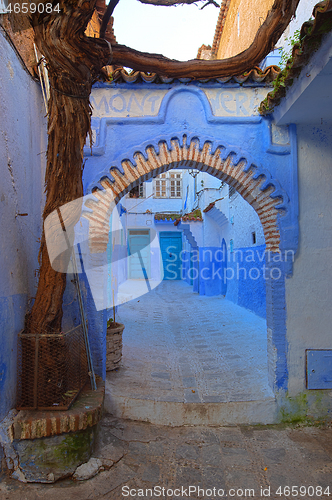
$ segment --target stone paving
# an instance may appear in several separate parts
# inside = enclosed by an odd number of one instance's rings
[[[113,394],[125,394],[132,397],[160,401],[203,403],[235,401],[254,401],[273,396],[268,386],[267,375],[267,344],[266,321],[253,313],[221,297],[210,297],[194,294],[191,287],[183,281],[163,281],[159,286],[149,293],[120,306],[118,311],[117,320],[125,324],[122,367],[116,372],[108,372],[107,381]]]
[[[236,500],[247,498],[279,500],[294,499],[328,499],[332,494],[332,428],[272,426],[261,427],[247,426],[221,427],[185,427],[175,428],[115,419],[107,414],[102,421],[98,446],[94,456],[101,458],[106,469],[88,481],[77,482],[67,479],[52,485],[34,484],[25,484],[3,477],[0,483],[0,500],[121,500],[127,498],[141,498],[145,500],[153,498],[178,499],[195,499],[216,500],[222,498],[232,498]]]
[[[286,425],[255,426],[251,425],[219,426],[185,426],[171,427],[117,418],[107,413],[101,421],[97,446],[93,455],[102,465],[102,470],[94,478],[84,481],[75,481],[70,478],[51,484],[24,484],[2,475],[0,483],[0,500],[122,500],[126,498],[193,499],[216,500],[222,498],[242,499],[247,498],[280,500],[327,499],[332,496],[332,425],[319,423],[315,426],[305,427]],[[256,316],[218,297],[213,298],[194,296],[186,283],[165,283],[153,292],[121,308],[117,319],[125,322],[126,326],[124,365],[118,372],[108,375],[108,383],[114,391],[116,380],[121,389],[147,402],[167,401],[171,403],[203,406],[225,404],[251,397],[257,406],[256,398],[269,397],[266,376],[266,343],[265,322]],[[155,327],[158,323],[158,335]]]
[[[106,410],[115,416],[165,425],[217,425],[262,423],[266,424],[276,422],[277,408],[275,398],[268,384],[267,369],[267,342],[266,321],[253,313],[221,297],[208,297],[195,294],[187,283],[180,281],[165,281],[152,291],[119,307],[117,319],[126,325],[123,335],[123,358],[119,370],[107,373],[105,405]]]

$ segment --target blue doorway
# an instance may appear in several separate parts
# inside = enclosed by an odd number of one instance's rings
[[[129,230],[128,235],[128,242],[129,264],[129,279],[145,279],[150,278],[150,230]]]
[[[182,266],[181,261],[182,239],[182,233],[177,233],[169,231],[164,231],[159,233],[160,243],[164,273],[164,280],[181,280],[181,270]]]

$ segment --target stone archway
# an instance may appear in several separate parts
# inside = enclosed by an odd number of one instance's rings
[[[99,185],[92,188],[93,199],[89,199],[85,205],[92,211],[85,215],[89,221],[89,240],[92,253],[100,253],[105,251],[107,247],[109,231],[109,218],[112,206],[120,200],[129,191],[140,183],[175,167],[184,168],[193,168],[210,174],[233,186],[241,195],[257,212],[263,227],[267,250],[278,252],[280,248],[280,231],[278,225],[278,214],[285,209],[288,199],[286,193],[281,190],[278,184],[267,171],[260,168],[252,162],[248,156],[243,155],[235,149],[223,144],[206,140],[202,143],[196,136],[190,139],[184,134],[181,138],[176,137],[159,140],[157,145],[150,144],[142,150],[136,152],[133,159],[136,165],[128,159],[122,159],[122,171],[115,167],[110,167],[108,176],[104,176],[99,180]]]
[[[175,167],[196,169],[208,173],[233,186],[254,209],[260,218],[264,233],[267,251],[273,256],[282,256],[275,261],[268,260],[267,269],[277,270],[276,276],[266,280],[268,359],[269,383],[275,392],[287,389],[288,380],[287,359],[286,324],[285,279],[288,271],[283,258],[285,252],[287,232],[283,226],[290,209],[290,202],[287,194],[269,171],[256,164],[248,154],[225,143],[207,138],[190,137],[182,133],[150,141],[138,147],[131,160],[125,157],[120,160],[120,166],[108,166],[98,182],[90,183],[90,194],[85,204],[88,210],[83,214],[89,221],[89,244],[91,253],[96,255],[106,253],[109,237],[109,222],[111,211],[124,195],[140,183]]]

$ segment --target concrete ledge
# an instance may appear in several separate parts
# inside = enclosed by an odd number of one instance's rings
[[[97,391],[93,391],[89,381],[85,386],[70,409],[65,411],[47,411],[21,410],[14,419],[14,421],[9,430],[11,440],[22,440],[56,436],[64,433],[81,431],[93,426],[99,422],[102,416],[105,388],[104,382],[100,379],[98,383]]]
[[[277,404],[275,398],[267,398],[263,400],[255,401],[242,401],[219,403],[183,403],[177,402],[159,401],[148,399],[136,399],[112,394],[106,390],[105,401],[105,408],[106,412],[111,414],[115,417],[148,422],[155,424],[172,426],[193,425],[204,425],[208,426],[225,425],[250,424],[271,424],[277,422]]]

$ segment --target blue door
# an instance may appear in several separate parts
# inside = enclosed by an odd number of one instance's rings
[[[129,262],[129,279],[145,279],[150,278],[150,235],[149,230],[129,230],[128,238]]]
[[[164,280],[181,280],[181,258],[180,254],[182,249],[182,233],[176,233],[170,232],[165,231],[159,233],[160,241],[160,246],[162,257],[164,273]]]

